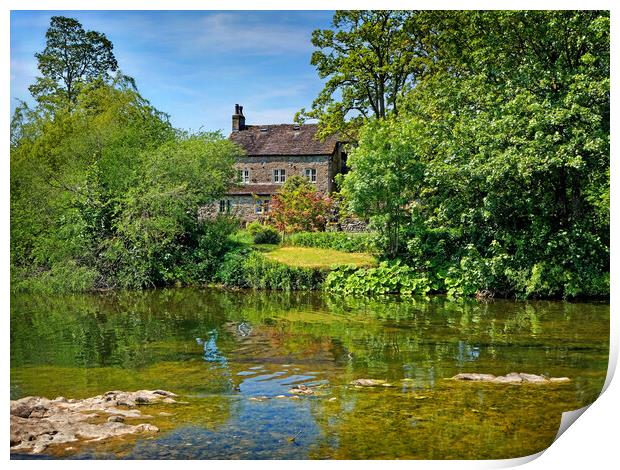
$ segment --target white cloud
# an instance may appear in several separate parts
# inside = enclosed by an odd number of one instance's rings
[[[192,12],[187,14],[166,16],[164,22],[164,14],[153,16],[133,12],[125,16],[121,13],[106,17],[83,15],[85,27],[103,30],[113,40],[115,34],[124,34],[131,30],[137,41],[148,42],[154,47],[167,47],[173,49],[180,55],[192,55],[202,51],[206,54],[240,53],[246,55],[271,55],[289,52],[310,51],[312,47],[310,43],[311,31],[289,22],[276,22],[264,12]]]
[[[312,47],[309,41],[310,32],[302,29],[297,26],[263,21],[260,16],[255,16],[226,13],[219,13],[206,16],[200,21],[199,31],[195,31],[196,45],[212,47],[222,51],[242,51],[246,53],[270,55],[280,53],[284,51],[293,51],[308,50]]]

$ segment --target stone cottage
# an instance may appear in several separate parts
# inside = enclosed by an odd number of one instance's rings
[[[245,150],[246,155],[237,159],[235,166],[238,172],[238,184],[230,188],[224,198],[213,204],[202,209],[202,216],[213,216],[219,213],[231,213],[245,222],[264,219],[267,215],[271,198],[288,178],[294,175],[305,177],[316,186],[317,191],[323,194],[328,194],[335,190],[334,177],[345,170],[346,156],[343,152],[343,145],[333,136],[322,141],[316,138],[317,124],[278,124],[246,125],[242,107],[237,104],[232,119],[232,131],[229,138]]]

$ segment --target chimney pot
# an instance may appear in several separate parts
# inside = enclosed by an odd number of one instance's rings
[[[232,132],[237,132],[245,129],[245,118],[243,115],[243,107],[238,104],[235,104],[235,113],[232,117]]]

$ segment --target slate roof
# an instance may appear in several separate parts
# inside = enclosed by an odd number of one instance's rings
[[[253,194],[260,195],[268,195],[275,194],[282,186],[282,184],[242,184],[229,188],[226,194],[244,195],[249,195]]]
[[[305,124],[298,126],[291,124],[279,124],[275,125],[248,125],[242,130],[231,133],[230,139],[245,149],[248,156],[317,155],[332,155],[336,149],[337,139],[335,135],[321,141],[314,137],[318,129],[316,124]]]

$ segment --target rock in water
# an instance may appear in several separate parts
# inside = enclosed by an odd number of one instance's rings
[[[289,390],[289,393],[297,395],[313,395],[314,391],[308,387],[302,384],[301,384]]]
[[[44,451],[51,445],[59,444],[81,440],[100,440],[130,434],[159,432],[158,428],[148,423],[134,425],[124,424],[125,418],[149,418],[134,407],[138,404],[143,405],[158,403],[175,403],[175,394],[161,390],[142,390],[135,392],[111,391],[94,397],[78,400],[61,397],[51,400],[41,397],[28,397],[11,401],[10,412],[10,443],[11,451],[30,453],[39,453]],[[102,415],[109,415],[105,422],[92,422],[92,419]],[[119,406],[129,408],[122,410]]]
[[[466,381],[478,381],[494,383],[506,383],[510,384],[533,383],[539,384],[560,383],[570,382],[570,379],[566,377],[553,378],[549,378],[542,375],[537,375],[533,374],[512,372],[503,376],[495,376],[491,374],[467,373],[458,374],[452,377],[453,380]]]
[[[373,379],[357,379],[353,381],[352,380],[351,384],[356,386],[369,387],[381,385],[385,384],[386,382],[385,380]]]
[[[451,378],[455,380],[472,381],[491,381],[497,377],[491,374],[468,373],[460,373]]]
[[[549,381],[553,383],[565,383],[570,382],[570,378],[566,377],[560,377],[556,378],[549,378]]]

